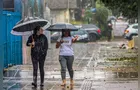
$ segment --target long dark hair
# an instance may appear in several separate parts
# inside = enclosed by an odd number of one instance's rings
[[[36,33],[40,30],[41,26],[36,26],[33,31],[33,34],[36,35],[38,34]]]
[[[62,30],[62,37],[61,35],[62,38],[65,37],[65,32],[68,31],[68,33],[69,31],[68,36],[72,37],[71,36],[70,30]]]

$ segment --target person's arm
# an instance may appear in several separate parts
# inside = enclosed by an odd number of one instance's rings
[[[32,46],[34,42],[32,40],[32,36],[30,36],[27,41],[26,44],[26,46]]]
[[[61,37],[60,36],[56,43],[56,48],[59,48],[64,41],[63,41]]]
[[[56,42],[56,48],[59,48],[61,44],[59,43],[61,42]]]
[[[44,43],[44,52],[46,53],[48,49],[48,40],[46,36],[44,34],[44,40],[45,38]]]
[[[56,44],[56,48],[59,48],[64,41],[60,40],[60,42],[57,41]]]

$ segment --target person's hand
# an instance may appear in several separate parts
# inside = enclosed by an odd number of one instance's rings
[[[79,36],[75,35],[77,36],[74,36],[73,40],[72,38],[72,42],[78,41],[77,40]]]
[[[60,39],[60,43],[63,43],[65,41],[61,40]]]
[[[75,36],[76,41],[77,40],[79,36]]]
[[[35,42],[33,40],[32,45],[33,48],[35,46]]]

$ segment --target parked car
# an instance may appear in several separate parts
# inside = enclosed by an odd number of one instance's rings
[[[78,36],[77,42],[88,42],[89,41],[89,37],[87,31],[86,31],[82,29],[81,29],[77,31],[71,31],[71,34],[73,37]]]
[[[130,40],[133,38],[131,37],[138,35],[138,23],[134,23],[136,24],[127,25],[129,26],[125,29],[124,34],[124,38]]]
[[[59,32],[52,32],[51,37],[51,42],[56,42],[61,35],[61,33]]]
[[[89,41],[88,34],[85,30],[80,29],[77,31],[71,31],[71,36],[76,37],[74,36],[79,36],[77,40],[77,42],[88,42]],[[59,37],[61,36],[61,32],[53,32],[51,36],[51,42],[56,42]]]
[[[92,24],[85,24],[83,25],[82,25],[81,29],[82,29],[88,32],[89,40],[90,41],[94,41],[99,40],[101,36],[101,32],[100,27],[99,29],[96,25]]]

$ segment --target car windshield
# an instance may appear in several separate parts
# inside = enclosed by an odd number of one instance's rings
[[[138,29],[138,25],[134,25],[133,27],[134,29]]]

